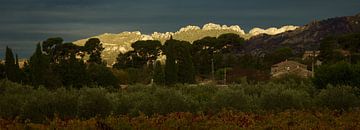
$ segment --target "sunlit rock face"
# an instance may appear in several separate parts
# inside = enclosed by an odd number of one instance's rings
[[[207,36],[213,37],[217,37],[222,34],[229,33],[234,33],[239,35],[247,39],[254,36],[265,33],[271,35],[278,34],[289,30],[293,30],[297,28],[297,26],[285,26],[278,29],[276,28],[271,28],[264,30],[265,29],[256,28],[252,29],[247,35],[245,32],[240,26],[236,25],[230,25],[232,26],[209,23],[202,26],[202,27],[191,25],[186,26],[182,28],[175,32],[165,32],[163,33],[159,32],[155,32],[149,35],[143,34],[139,31],[129,32],[124,32],[117,34],[107,33],[96,36],[90,38],[99,38],[102,43],[104,48],[105,48],[102,54],[102,58],[107,61],[108,64],[111,65],[115,63],[116,58],[119,53],[124,53],[132,50],[131,44],[139,40],[158,40],[163,43],[172,37],[178,40],[188,41],[191,43],[196,40],[200,39]],[[89,38],[80,40],[73,42],[78,45],[84,45]]]
[[[175,34],[171,32],[162,33],[156,32],[155,31],[152,35],[151,33],[151,37],[153,37],[153,39],[159,39],[157,40],[162,39],[170,39],[171,36]]]
[[[291,31],[296,29],[300,27],[296,26],[288,25],[289,26],[284,26],[280,28],[274,28],[274,27],[266,29],[267,30],[259,28],[254,28],[249,31],[249,33],[251,36],[255,36],[261,34],[275,35],[278,34],[288,31]]]
[[[185,32],[195,30],[200,30],[201,28],[197,26],[188,25],[188,26],[181,28],[180,29],[180,30],[175,33],[178,33]]]
[[[237,25],[233,25],[228,27],[227,25],[222,25],[211,23],[207,23],[209,24],[205,24],[202,29],[203,30],[232,30],[240,33],[241,34],[245,34],[245,31],[240,28],[241,27]]]

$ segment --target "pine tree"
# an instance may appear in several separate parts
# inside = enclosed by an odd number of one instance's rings
[[[55,72],[60,75],[61,79],[63,85],[68,86],[72,86],[78,88],[79,88],[88,83],[89,83],[89,76],[86,72],[86,64],[81,60],[76,59],[75,54],[71,54],[69,59],[65,60],[61,60],[59,64],[56,65],[56,67]]]
[[[101,64],[102,64],[101,52],[104,50],[100,41],[98,38],[92,38],[88,40],[85,44],[84,48],[86,52],[90,55],[89,58],[88,62],[92,63]]]

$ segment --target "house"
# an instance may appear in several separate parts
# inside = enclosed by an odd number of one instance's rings
[[[299,63],[295,61],[286,60],[286,61],[281,62],[276,64],[271,67],[271,74],[272,78],[278,78],[288,74],[295,75],[306,78],[311,77],[313,74],[314,73],[308,70],[307,71],[307,66],[303,64]]]

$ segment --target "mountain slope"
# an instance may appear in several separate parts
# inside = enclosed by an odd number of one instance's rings
[[[289,47],[293,49],[295,53],[301,53],[305,50],[316,50],[319,48],[321,40],[327,37],[332,36],[341,35],[349,33],[353,33],[360,32],[360,14],[353,16],[340,17],[332,18],[320,21],[315,21],[294,30],[286,32],[271,36],[263,34],[261,35],[255,36],[246,41],[246,52],[255,55],[262,55],[266,53],[270,52],[282,47]]]

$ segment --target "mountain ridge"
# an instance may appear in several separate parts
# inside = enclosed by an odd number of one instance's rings
[[[246,41],[245,45],[246,50],[245,52],[250,54],[255,55],[261,56],[282,47],[288,47],[292,49],[295,54],[300,54],[307,50],[318,50],[320,46],[321,41],[326,37],[342,35],[350,33],[360,33],[360,14],[352,16],[347,16],[331,18],[319,21],[314,21],[309,23],[294,30],[274,35],[259,35],[252,37]]]
[[[132,50],[131,44],[139,40],[158,40],[163,43],[171,37],[175,38],[174,39],[192,42],[207,36],[216,37],[222,34],[229,33],[233,33],[237,34],[246,39],[248,39],[254,36],[262,34],[274,35],[299,28],[299,26],[288,25],[283,27],[279,28],[272,27],[267,29],[255,28],[251,30],[247,33],[238,25],[224,25],[212,23],[209,23],[202,26],[202,27],[191,25],[186,26],[181,28],[175,32],[163,32],[165,33],[158,32],[154,32],[151,34],[143,34],[139,31],[135,31],[131,32],[127,31],[116,34],[110,33],[106,33],[91,37],[90,38],[99,38],[105,48],[102,55],[103,59],[107,61],[109,65],[114,63],[118,54],[126,52]],[[73,42],[78,45],[84,45],[89,38],[79,40]]]

